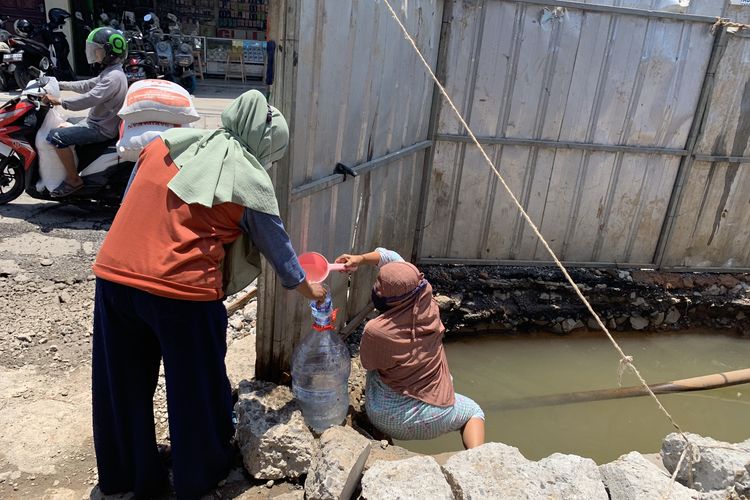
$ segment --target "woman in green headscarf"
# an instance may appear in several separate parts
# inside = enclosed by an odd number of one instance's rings
[[[214,131],[177,129],[168,132],[144,149],[127,194],[93,266],[97,277],[95,301],[92,381],[94,438],[101,491],[106,494],[131,491],[140,497],[152,496],[168,484],[166,468],[159,458],[154,430],[152,400],[158,377],[160,358],[164,360],[175,488],[178,498],[199,498],[226,476],[232,461],[232,399],[225,366],[227,317],[222,298],[251,282],[259,272],[258,251],[270,261],[285,288],[294,289],[309,299],[324,299],[325,291],[320,285],[307,282],[279,215],[274,189],[266,169],[283,156],[289,140],[286,120],[258,91],[248,91],[222,113],[222,127]]]

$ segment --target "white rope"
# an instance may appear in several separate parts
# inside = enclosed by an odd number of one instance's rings
[[[486,152],[439,80],[417,46],[415,41],[406,28],[393,8],[389,0],[383,0],[393,18],[397,22],[405,37],[414,49],[425,68],[475,145],[481,153],[485,161],[494,173],[531,229],[538,238],[579,298],[593,317],[599,327],[606,335],[620,356],[620,373],[626,369],[630,368],[664,414],[686,443],[686,448],[690,447],[691,443],[673,417],[666,409],[633,363],[633,357],[626,355],[570,275],[566,268],[559,259],[513,192],[495,165]],[[675,481],[673,476],[667,495],[671,490],[671,484]]]

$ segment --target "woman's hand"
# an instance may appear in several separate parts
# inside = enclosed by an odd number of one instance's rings
[[[336,263],[345,264],[345,272],[353,272],[357,271],[359,266],[364,262],[364,256],[360,255],[355,255],[343,254],[335,260]]]
[[[305,280],[299,285],[296,289],[299,293],[308,299],[317,301],[319,303],[324,301],[326,297],[327,292],[323,285],[319,283],[312,283]]]

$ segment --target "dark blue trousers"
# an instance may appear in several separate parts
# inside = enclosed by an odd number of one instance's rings
[[[106,494],[133,491],[139,498],[147,498],[163,488],[168,476],[157,450],[152,401],[157,384],[160,358],[164,358],[171,442],[174,487],[179,499],[198,498],[215,487],[228,474],[233,456],[231,440],[233,434],[231,390],[225,368],[227,316],[222,301],[200,302],[165,298],[97,278],[94,317],[92,384],[94,441],[101,491]]]

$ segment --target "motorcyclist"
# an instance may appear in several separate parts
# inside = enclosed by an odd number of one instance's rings
[[[49,195],[57,198],[67,196],[81,189],[84,183],[78,173],[72,146],[97,143],[117,137],[120,121],[117,114],[123,104],[127,91],[127,79],[121,64],[127,55],[127,43],[121,32],[109,27],[101,27],[92,31],[86,41],[86,56],[89,64],[100,64],[104,68],[97,77],[82,81],[59,82],[60,90],[70,90],[82,95],[66,98],[45,96],[45,100],[52,105],[60,105],[66,110],[79,111],[91,108],[86,119],[75,125],[65,124],[49,133],[46,140],[56,147],[58,155],[66,170],[66,179]]]

